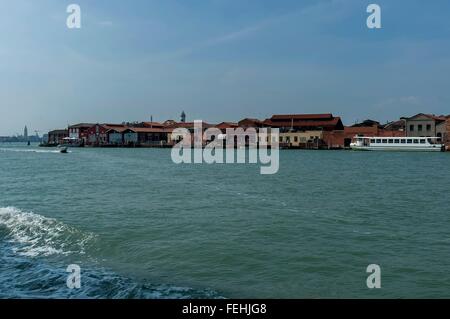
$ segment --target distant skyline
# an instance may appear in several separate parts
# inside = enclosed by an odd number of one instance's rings
[[[133,121],[178,119],[184,109],[188,120],[201,119],[208,122],[237,121],[246,117],[266,118],[278,113],[332,113],[343,118],[345,125],[369,118],[383,122],[418,113],[450,114],[450,1],[389,0],[208,0],[138,0],[130,1],[70,0],[3,0],[0,4],[0,136],[20,134],[26,124],[32,136],[37,129],[41,134],[79,122],[113,122]],[[80,4],[82,12],[82,29],[70,31],[66,26],[66,6],[72,3]],[[382,7],[382,30],[369,30],[366,26],[366,7],[372,2]]]

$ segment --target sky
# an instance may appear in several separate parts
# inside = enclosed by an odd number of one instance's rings
[[[31,132],[45,132],[79,122],[102,123],[120,123],[126,121],[154,121],[178,120],[182,110],[186,112],[188,121],[200,119],[210,123],[239,120],[246,117],[265,119],[273,114],[298,113],[331,113],[342,118],[346,125],[369,118],[384,122],[419,113],[450,114],[450,0],[395,0],[155,0],[0,0],[0,135],[21,134],[26,124]],[[372,3],[380,5],[382,12],[382,29],[368,29],[366,7]],[[81,29],[68,29],[66,7],[74,2],[81,7]]]

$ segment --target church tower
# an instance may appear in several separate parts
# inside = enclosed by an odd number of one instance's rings
[[[25,126],[24,131],[24,132],[23,136],[26,138],[28,138],[28,131],[27,126]]]
[[[181,122],[184,123],[186,122],[186,115],[184,111],[181,113]]]

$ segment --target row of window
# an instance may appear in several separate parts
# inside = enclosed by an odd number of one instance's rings
[[[385,144],[426,144],[427,141],[424,139],[371,139],[370,142],[372,144],[382,143]],[[428,139],[428,143],[432,143],[432,139]]]
[[[421,124],[417,125],[417,131],[423,131],[423,126],[424,125]],[[426,131],[431,131],[432,127],[431,128],[431,124],[427,124],[426,127]],[[415,125],[410,125],[410,131],[415,131]]]
[[[289,143],[291,142],[291,138],[290,136],[286,136],[284,140],[284,142]],[[300,137],[300,142],[305,143],[307,142],[307,138],[305,137]],[[298,136],[294,136],[293,138],[293,142],[295,143],[299,142],[299,138]],[[320,137],[314,136],[310,136],[310,140],[314,140],[319,138]],[[283,142],[283,137],[280,137],[279,140],[281,142]]]
[[[299,138],[298,136],[294,136],[293,138],[293,142],[297,144],[300,140],[300,143],[304,143],[308,142],[307,138],[302,136],[299,140]],[[285,142],[286,143],[290,143],[291,141],[291,137],[289,136],[284,137],[284,139],[281,135],[279,138],[279,142],[281,143]],[[319,137],[317,136],[310,136],[310,137],[309,141],[313,141],[319,139]],[[266,137],[266,142],[269,142],[269,137]],[[258,137],[258,141],[261,142],[261,137]],[[274,136],[272,139],[273,142],[275,142]]]

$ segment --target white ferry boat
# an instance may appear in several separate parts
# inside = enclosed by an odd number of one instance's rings
[[[444,145],[440,141],[440,137],[362,137],[356,136],[350,146],[353,150],[376,151],[419,151],[438,152],[444,150]]]

